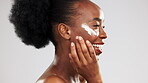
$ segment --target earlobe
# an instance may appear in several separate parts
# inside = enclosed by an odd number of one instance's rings
[[[70,39],[71,35],[70,37],[71,33],[71,30],[69,26],[63,23],[59,23],[61,24],[58,24],[58,31],[61,36],[65,39]]]

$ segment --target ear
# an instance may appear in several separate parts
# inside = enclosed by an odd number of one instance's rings
[[[63,23],[59,23],[61,24],[58,24],[58,31],[61,36],[66,39],[70,39],[71,38],[70,34],[71,36],[71,31],[69,26]]]

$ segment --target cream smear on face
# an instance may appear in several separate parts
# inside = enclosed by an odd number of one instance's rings
[[[90,35],[100,36],[99,35],[99,28],[94,30],[89,27],[86,23],[81,24],[81,27],[84,28],[85,31]]]

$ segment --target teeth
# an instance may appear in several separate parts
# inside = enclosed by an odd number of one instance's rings
[[[93,44],[92,43],[93,46],[99,48],[101,51],[103,46],[104,45]]]
[[[92,44],[94,47],[102,48],[103,46],[104,45]]]

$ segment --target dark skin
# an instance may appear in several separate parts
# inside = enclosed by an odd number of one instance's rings
[[[84,1],[86,2],[79,2],[74,5],[79,7],[78,11],[81,15],[76,16],[74,22],[75,20],[75,24],[72,26],[67,25],[63,23],[60,23],[55,26],[55,31],[54,29],[55,36],[55,40],[58,42],[56,47],[54,48],[56,49],[55,53],[55,57],[54,61],[51,65],[40,78],[39,80],[37,83],[72,83],[72,80],[77,78],[81,77],[81,83],[85,83],[85,79],[87,82],[88,83],[102,83],[101,75],[100,74],[99,70],[99,66],[96,56],[101,54],[103,52],[99,51],[100,52],[96,54],[96,53],[92,45],[94,43],[103,43],[102,40],[106,38],[107,38],[106,34],[103,29],[103,24],[104,18],[102,18],[102,12],[100,8],[93,3],[89,1]],[[98,36],[94,35],[89,35],[87,31],[81,26],[83,23],[87,23],[93,30],[97,28],[99,30],[99,34]],[[94,24],[95,26],[97,22],[99,23],[98,27],[93,27]],[[93,20],[94,18],[98,18],[100,20]],[[41,81],[42,80],[44,80],[44,82],[38,82]]]

